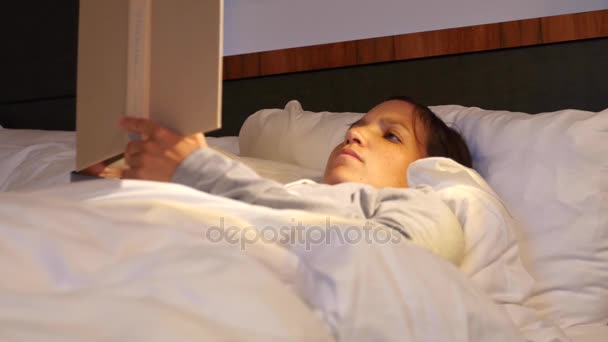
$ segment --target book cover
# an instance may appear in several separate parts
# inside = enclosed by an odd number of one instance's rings
[[[147,117],[179,133],[186,135],[201,131],[206,132],[220,128],[221,122],[223,0],[80,0],[77,84],[77,146],[76,169],[81,170],[91,165],[113,158],[122,153],[129,138],[126,133],[117,126],[121,116]]]

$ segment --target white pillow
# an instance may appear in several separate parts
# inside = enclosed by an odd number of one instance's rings
[[[291,183],[292,182],[303,179],[309,179],[321,183],[323,174],[321,171],[302,167],[301,166],[284,162],[251,157],[245,157],[236,155],[225,150],[218,146],[214,146],[210,145],[212,148],[230,158],[241,162],[248,166],[261,176],[265,178],[271,179],[283,184]]]
[[[553,341],[558,338],[567,340],[563,332],[548,320],[542,319],[537,311],[524,305],[530,296],[534,283],[533,279],[523,266],[519,256],[516,233],[518,224],[509,214],[497,195],[476,171],[465,167],[448,158],[434,157],[421,159],[411,164],[407,173],[409,187],[419,187],[430,186],[450,208],[456,215],[463,228],[465,237],[465,255],[460,268],[475,284],[506,310],[513,321],[529,341]]]
[[[214,147],[218,149],[238,156],[240,154],[239,147],[238,136],[226,136],[224,137],[206,137],[208,145]]]
[[[501,111],[493,111],[457,106],[441,106],[433,108],[441,118],[457,126],[470,147],[476,168],[503,200],[515,218],[520,220],[519,231],[520,249],[525,266],[537,281],[533,295],[528,303],[563,327],[594,323],[606,324],[608,320],[608,110],[598,113],[570,110],[533,115]]]
[[[454,125],[461,131],[471,150],[475,167],[505,203],[507,208],[519,223],[517,233],[524,265],[536,280],[534,292],[527,304],[537,309],[546,317],[557,322],[562,327],[593,323],[606,324],[608,320],[608,143],[608,110],[599,113],[571,110],[533,115],[501,111],[493,111],[457,106],[430,107],[445,121]],[[304,112],[297,101],[292,101],[282,110],[267,110],[256,113],[249,118],[241,129],[240,138],[241,154],[260,158],[288,161],[322,170],[327,157],[335,145],[341,141],[349,124],[363,114],[347,113],[343,116],[328,112],[318,113]],[[328,126],[321,129],[309,129],[318,128],[325,122]]]
[[[350,124],[358,120],[363,115],[359,113],[337,113],[323,112],[317,113],[304,111],[298,101],[291,101],[282,109],[267,109],[261,110],[247,118],[240,130],[239,139],[240,155],[245,156],[280,161],[298,165],[311,169],[324,170],[327,159],[333,148],[341,142]]]

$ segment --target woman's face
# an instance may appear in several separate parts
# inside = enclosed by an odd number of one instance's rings
[[[407,187],[407,179],[406,174],[408,166],[414,161],[425,156],[415,136],[415,132],[422,132],[422,126],[414,131],[414,106],[404,101],[392,100],[380,104],[371,110],[358,121],[353,124],[346,134],[344,141],[335,148],[330,155],[327,163],[324,178],[325,183],[332,184],[347,182],[357,182],[369,184],[378,188],[387,187]]]

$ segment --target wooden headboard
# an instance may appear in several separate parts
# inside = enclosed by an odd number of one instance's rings
[[[225,57],[224,66],[223,128],[210,135],[236,135],[246,117],[259,109],[283,107],[288,100],[299,99],[306,110],[355,111],[364,112],[376,103],[392,95],[407,95],[429,105],[456,104],[534,113],[569,108],[597,111],[608,108],[608,40],[608,10],[435,31]],[[12,63],[17,66],[4,77],[6,92],[0,98],[0,125],[11,128],[74,130],[75,124],[76,53],[77,31],[77,0],[68,0],[52,10],[63,10],[73,16],[72,20],[62,20],[61,49],[48,51],[52,65],[28,64],[28,60],[15,56]],[[22,89],[29,96],[21,96],[13,89]],[[39,39],[46,38],[41,30]]]
[[[608,10],[596,11],[472,26],[351,41],[231,56],[225,58],[224,79],[228,80],[296,72],[310,71],[331,68],[441,56],[547,44],[587,39],[608,37]]]

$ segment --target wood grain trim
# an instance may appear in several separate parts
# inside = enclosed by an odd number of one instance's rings
[[[608,37],[608,10],[596,11],[506,22],[383,37],[255,53],[224,57],[224,79],[227,80],[305,71],[420,58],[544,44],[604,37]]]

